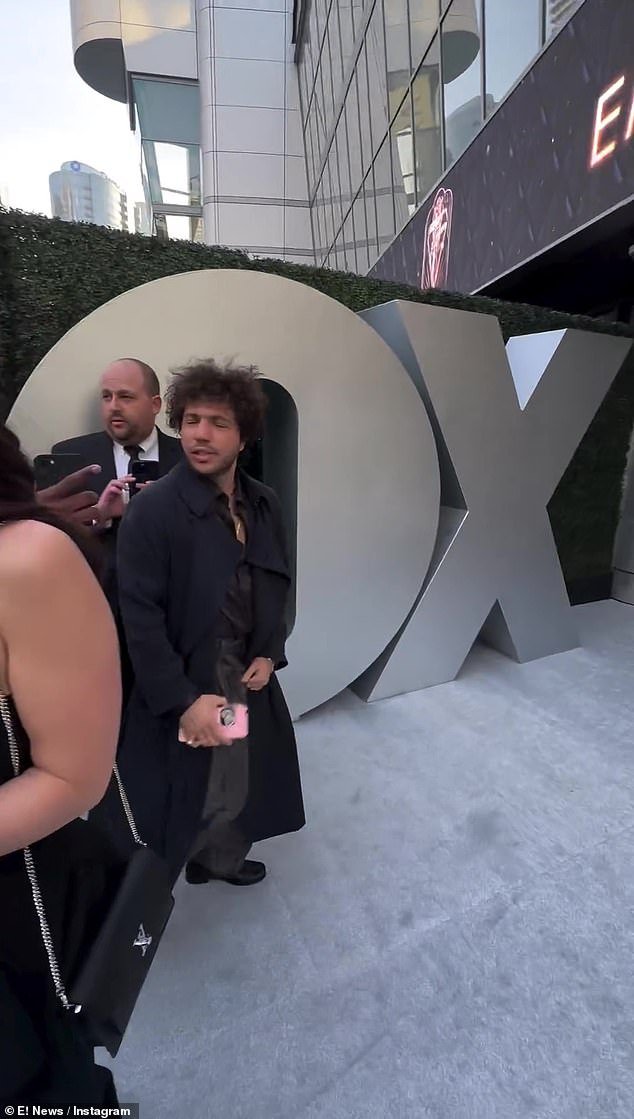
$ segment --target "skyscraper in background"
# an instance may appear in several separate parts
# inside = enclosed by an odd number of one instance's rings
[[[114,182],[103,173],[89,166],[76,161],[70,161],[63,164],[60,170],[50,174],[49,183],[52,211],[53,216],[67,221],[86,222],[121,230],[128,230],[127,197]]]

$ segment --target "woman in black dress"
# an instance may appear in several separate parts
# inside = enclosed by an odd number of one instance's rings
[[[0,423],[0,1021],[0,1115],[9,1104],[59,1104],[100,1105],[117,1103],[110,1072],[95,1065],[93,1052],[82,1033],[80,1020],[65,1008],[56,995],[22,849],[30,846],[50,932],[63,977],[82,942],[83,923],[103,892],[113,867],[111,855],[78,819],[103,797],[112,771],[119,725],[121,697],[116,632],[107,604],[87,558],[90,552],[79,531],[65,524],[36,503],[33,473],[14,436]],[[13,775],[17,753],[20,775]]]

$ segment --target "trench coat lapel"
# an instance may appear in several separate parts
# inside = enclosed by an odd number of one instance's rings
[[[245,556],[252,568],[253,594],[253,628],[250,638],[248,654],[250,658],[265,655],[272,642],[279,644],[275,639],[283,620],[289,587],[291,582],[284,542],[275,530],[275,519],[267,498],[263,496],[259,484],[245,475],[240,475],[240,483],[252,509],[252,518]]]
[[[245,555],[245,559],[251,566],[280,575],[290,580],[288,567],[282,543],[277,537],[274,531],[271,513],[268,503],[259,484],[241,471],[239,478],[240,485],[251,509],[251,521]]]

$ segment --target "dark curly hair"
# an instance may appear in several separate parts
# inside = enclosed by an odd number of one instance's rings
[[[267,404],[267,400],[259,380],[259,370],[254,366],[220,365],[213,359],[195,360],[180,369],[173,371],[172,380],[165,394],[166,414],[170,427],[178,433],[181,429],[185,411],[189,404],[203,402],[221,402],[232,408],[243,442],[251,445],[261,436]]]

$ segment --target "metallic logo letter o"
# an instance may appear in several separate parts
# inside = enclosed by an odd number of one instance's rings
[[[95,408],[97,376],[108,362],[121,355],[138,356],[151,364],[165,382],[170,367],[204,355],[256,364],[266,378],[277,382],[292,396],[299,416],[298,461],[288,466],[297,472],[297,553],[296,624],[288,644],[289,665],[280,678],[295,717],[339,693],[380,655],[405,620],[419,593],[433,553],[439,518],[440,478],[434,437],[423,402],[398,358],[372,328],[339,303],[305,285],[271,275],[241,270],[208,270],[162,278],[125,293],[96,310],[63,337],[37,367],[16,402],[10,420],[29,454],[47,452],[55,441],[99,427]]]

